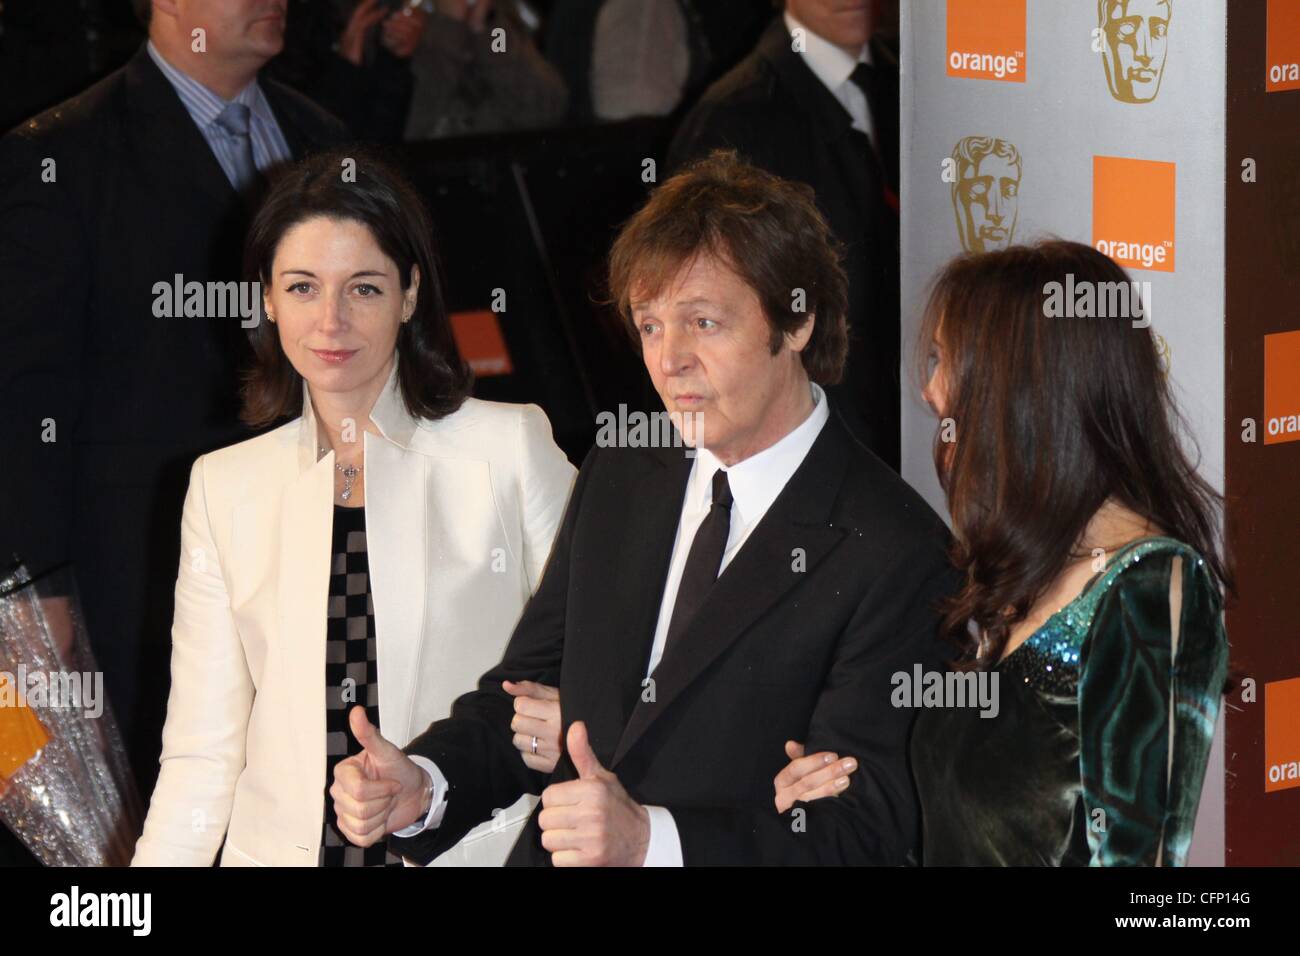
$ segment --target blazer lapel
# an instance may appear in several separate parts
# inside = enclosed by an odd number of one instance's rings
[[[663,657],[653,674],[655,699],[649,703],[639,697],[618,745],[611,766],[618,763],[689,684],[796,585],[802,582],[844,537],[845,530],[830,523],[830,514],[846,470],[846,439],[833,412],[807,456],[738,553],[721,574],[696,617],[680,637],[673,654]],[[802,552],[805,562],[796,566],[797,548]],[[657,597],[662,597],[662,588],[654,590]]]
[[[298,780],[310,783],[314,793],[318,793],[325,780],[325,641],[332,532],[333,468],[334,458],[332,452],[305,469],[280,491],[280,553],[278,598],[281,672],[289,686],[290,723],[298,741],[320,743],[294,748],[307,765],[298,767]]]
[[[367,432],[365,439],[367,553],[377,641],[377,678],[382,691],[379,698],[380,728],[386,738],[402,747],[410,738],[410,719],[426,606],[426,539],[439,531],[430,525],[431,501],[456,500],[451,489],[427,486],[426,456],[394,444]]]

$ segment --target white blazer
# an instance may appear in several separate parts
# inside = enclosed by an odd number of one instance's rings
[[[182,521],[180,566],[175,591],[171,686],[158,781],[132,865],[211,865],[225,836],[221,865],[317,866],[326,793],[325,648],[335,470],[332,450],[317,462],[316,420],[304,386],[304,415],[272,432],[202,456],[193,465]],[[363,433],[367,551],[376,629],[381,733],[400,747],[449,712],[451,703],[499,660],[524,605],[539,581],[576,472],[553,441],[549,423],[541,408],[468,399],[455,413],[437,421],[413,420],[400,400],[395,367],[370,417],[384,436]],[[527,796],[472,832],[437,865],[501,865],[536,801]]]

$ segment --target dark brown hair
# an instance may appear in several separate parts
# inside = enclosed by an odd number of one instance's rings
[[[609,256],[609,301],[616,305],[639,348],[639,340],[632,320],[630,298],[633,291],[654,298],[695,256],[706,252],[725,264],[756,292],[771,327],[771,354],[779,353],[785,333],[800,329],[810,313],[815,315],[814,328],[800,358],[810,379],[822,385],[839,382],[848,351],[847,310],[847,278],[840,261],[841,249],[815,204],[811,187],[788,181],[740,161],[733,151],[717,151],[664,182],[646,203],[620,230]],[[795,290],[804,290],[804,311],[795,312]]]
[[[250,227],[245,247],[244,269],[247,280],[269,283],[275,251],[286,233],[297,224],[316,217],[356,222],[366,227],[384,253],[396,264],[403,290],[409,289],[413,266],[418,266],[421,276],[413,315],[399,327],[396,345],[399,387],[406,408],[414,418],[437,419],[457,410],[469,393],[473,378],[456,347],[441,289],[441,274],[434,251],[432,226],[419,194],[395,167],[370,150],[351,146],[318,153],[288,167],[275,178]],[[261,321],[249,332],[255,358],[243,384],[243,421],[257,428],[287,416],[297,416],[302,411],[302,379],[283,352],[274,323]],[[344,172],[354,170],[356,175],[345,178]]]
[[[1132,280],[1118,264],[1087,245],[1053,240],[953,259],[935,279],[922,322],[917,371],[924,376],[934,341],[943,349],[946,416],[956,424],[955,442],[935,441],[934,457],[954,526],[953,563],[965,573],[965,584],[944,606],[943,631],[962,648],[965,666],[991,666],[1002,658],[1010,632],[1073,558],[1089,520],[1109,497],[1200,553],[1220,589],[1233,590],[1231,570],[1221,547],[1216,516],[1220,498],[1184,453],[1178,431],[1187,429],[1170,392],[1150,328],[1134,326],[1138,305],[1125,315],[1093,318],[1056,317],[1047,309],[1055,283],[1106,289]],[[984,637],[981,643],[968,630],[971,622]]]

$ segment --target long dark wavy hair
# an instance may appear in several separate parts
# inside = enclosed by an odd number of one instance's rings
[[[951,561],[965,574],[965,584],[943,606],[943,632],[959,647],[958,667],[989,667],[1001,659],[1011,631],[1071,561],[1086,556],[1077,551],[1090,518],[1110,498],[1200,552],[1221,591],[1234,592],[1234,582],[1216,521],[1221,497],[1199,474],[1180,443],[1179,433],[1190,434],[1171,394],[1150,328],[1134,326],[1133,315],[1098,318],[1053,317],[1047,308],[1053,283],[1113,283],[1131,284],[1129,275],[1110,258],[1084,244],[1052,240],[954,259],[935,278],[923,316],[916,372],[927,378],[934,342],[942,347],[947,418],[953,419],[955,441],[944,441],[944,429],[935,437],[934,458],[954,527]]]
[[[371,149],[344,147],[318,153],[289,166],[276,176],[252,223],[245,243],[244,270],[247,280],[269,283],[274,255],[285,234],[297,224],[316,217],[357,222],[366,227],[384,253],[397,265],[403,291],[410,287],[413,266],[418,266],[421,278],[413,315],[400,326],[396,342],[398,386],[407,410],[414,417],[436,420],[458,409],[471,390],[472,374],[458,353],[442,291],[442,275],[434,249],[433,228],[421,196],[398,169]],[[241,419],[252,427],[261,427],[302,411],[302,379],[283,352],[275,324],[261,320],[249,331],[254,357],[243,382]]]

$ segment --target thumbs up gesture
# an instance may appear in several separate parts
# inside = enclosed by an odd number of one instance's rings
[[[580,779],[550,785],[542,793],[543,808],[538,819],[544,848],[551,852],[554,866],[641,866],[649,846],[650,826],[648,810],[631,799],[614,774],[603,767],[592,750],[584,723],[579,721],[570,726],[565,745]]]
[[[354,706],[349,714],[349,726],[354,736],[364,749],[361,753],[347,758],[336,765],[330,795],[333,799],[340,833],[354,845],[366,847],[422,818],[427,812],[425,793],[428,775],[393,744],[384,738],[368,720],[364,707]]]

